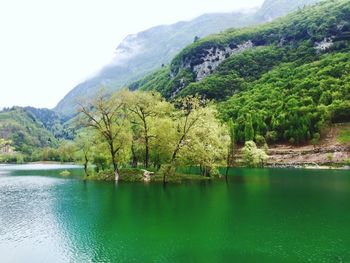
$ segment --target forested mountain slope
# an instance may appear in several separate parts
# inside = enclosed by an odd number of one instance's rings
[[[162,65],[167,65],[175,55],[188,45],[194,41],[195,37],[204,37],[210,34],[219,32],[232,27],[239,28],[244,26],[256,24],[264,22],[286,14],[294,10],[307,4],[313,3],[319,0],[300,0],[296,1],[266,0],[261,9],[256,12],[252,11],[249,13],[231,13],[209,14],[201,16],[191,21],[177,23],[172,25],[158,26],[134,35],[130,35],[120,44],[116,50],[116,55],[113,61],[103,69],[94,77],[78,85],[61,100],[56,107],[55,110],[66,115],[74,115],[77,102],[84,98],[93,96],[100,87],[104,86],[107,90],[114,91],[138,79],[155,70],[159,69]]]
[[[293,143],[302,143],[312,139],[317,140],[324,127],[331,122],[349,121],[350,110],[348,77],[350,65],[348,52],[350,36],[350,0],[328,0],[311,7],[303,8],[288,16],[267,24],[255,27],[229,30],[203,39],[187,47],[174,58],[171,65],[131,85],[130,89],[157,90],[170,99],[185,95],[198,94],[206,98],[220,101],[221,117],[226,120],[231,118],[235,121],[239,143],[253,138],[247,138],[247,130],[254,129],[254,135],[262,135],[272,142],[279,141],[289,141]]]
[[[89,79],[78,85],[63,98],[55,108],[56,111],[68,115],[74,114],[77,102],[83,98],[88,98],[94,95],[102,85],[106,90],[114,91],[130,82],[134,81],[148,73],[160,68],[164,64],[168,64],[175,55],[183,48],[194,41],[195,37],[203,37],[213,33],[221,31],[231,27],[240,27],[245,25],[254,23],[250,15],[238,13],[229,13],[225,14],[209,14],[201,16],[191,21],[185,22],[181,22],[171,25],[158,26],[136,34],[127,36],[117,48],[115,56],[112,62],[104,67],[96,76]]]
[[[38,148],[49,147],[55,147],[59,144],[55,137],[35,115],[23,108],[18,107],[14,107],[6,110],[0,111],[0,138],[11,141],[11,146],[14,147],[15,151],[23,153],[28,155],[32,154],[34,150]]]

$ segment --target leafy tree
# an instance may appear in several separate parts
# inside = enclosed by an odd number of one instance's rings
[[[245,141],[250,141],[254,139],[254,132],[252,120],[251,114],[247,114],[246,116],[244,132],[245,136]]]
[[[131,144],[131,137],[130,124],[125,111],[125,103],[121,100],[120,93],[116,92],[113,96],[109,97],[102,93],[98,94],[95,100],[88,104],[80,104],[80,120],[82,124],[95,130],[100,135],[102,140],[107,144],[109,150],[110,158],[113,168],[116,182],[119,180],[119,163],[125,159],[125,156],[129,154],[129,147]]]
[[[230,143],[230,138],[226,127],[217,121],[215,108],[211,106],[206,107],[202,108],[197,122],[187,136],[186,141],[179,153],[180,163],[191,166],[196,166],[200,167],[202,176],[213,176],[218,175],[217,166],[225,166],[227,155],[227,150]]]
[[[236,144],[236,126],[233,122],[231,118],[227,123],[228,133],[230,140],[230,142],[228,146],[227,158],[227,162],[226,167],[227,165],[225,176],[226,174],[226,180],[227,178],[230,167],[232,167],[234,164],[234,160],[235,158],[237,145]]]
[[[93,133],[87,129],[86,129],[79,131],[75,138],[75,145],[78,151],[78,159],[81,159],[83,162],[85,175],[89,177],[88,168],[88,163],[92,161],[93,153],[94,140],[93,139]]]
[[[256,144],[252,141],[247,141],[245,144],[244,148],[242,149],[243,155],[243,159],[246,166],[251,167],[259,167],[257,166],[263,167],[268,158],[268,155],[264,152],[266,151],[257,148]]]
[[[149,166],[150,150],[150,146],[151,140],[156,139],[155,133],[152,133],[153,128],[152,125],[157,125],[154,120],[166,114],[171,109],[171,105],[162,98],[159,93],[153,92],[152,93],[139,91],[134,92],[124,91],[122,96],[127,105],[127,109],[131,112],[131,122],[133,126],[134,135],[137,139],[138,136],[141,137],[143,142],[145,151],[144,156],[144,165],[147,169]]]

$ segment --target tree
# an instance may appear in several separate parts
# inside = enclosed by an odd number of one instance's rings
[[[155,139],[151,141],[150,161],[152,162],[154,167],[159,170],[162,164],[169,163],[172,157],[172,153],[176,139],[176,135],[175,122],[170,116],[164,116],[150,121],[155,123],[150,125],[154,128],[153,134],[155,135]]]
[[[228,173],[231,166],[232,167],[234,165],[234,161],[236,148],[236,130],[235,132],[236,127],[232,120],[233,119],[230,119],[227,124],[228,132],[230,138],[230,142],[228,147],[227,158],[227,166],[225,175],[227,180]]]
[[[202,109],[200,99],[196,97],[189,96],[179,101],[180,105],[180,109],[178,110],[176,115],[177,127],[177,131],[178,139],[174,150],[172,156],[172,161],[175,161],[178,153],[182,147],[186,144],[186,140],[189,133],[197,124],[200,118],[204,113]]]
[[[226,126],[222,125],[216,118],[216,109],[212,106],[208,106],[201,109],[201,114],[196,124],[188,134],[184,145],[179,154],[179,160],[182,165],[193,166],[199,166],[202,176],[214,176],[219,174],[217,167],[224,166],[227,158],[227,151],[230,140]]]
[[[10,153],[14,151],[14,148],[10,145],[13,143],[9,140],[6,140],[2,138],[0,138],[0,153],[2,152],[6,153]]]
[[[92,141],[93,136],[92,132],[87,129],[84,129],[79,132],[75,138],[75,144],[78,151],[78,154],[81,155],[84,167],[84,171],[86,176],[89,176],[88,169],[88,165],[92,158],[93,152],[93,139]]]
[[[247,141],[245,144],[244,148],[242,149],[243,155],[243,159],[246,166],[253,167],[263,167],[268,158],[268,156],[265,152],[264,150],[260,149],[257,148],[256,144],[252,141]]]
[[[175,138],[172,151],[171,157],[168,165],[165,166],[162,172],[163,174],[163,183],[166,183],[166,176],[175,172],[176,163],[179,152],[189,141],[187,139],[191,131],[195,128],[198,123],[201,116],[205,114],[199,98],[195,96],[190,96],[182,99],[177,100],[176,103],[177,109],[174,113],[173,117],[175,133]]]
[[[163,178],[163,182],[166,183],[166,176],[174,174],[178,165],[200,166],[202,176],[211,176],[217,174],[216,167],[225,163],[229,138],[227,132],[227,128],[220,124],[216,117],[217,113],[215,108],[211,105],[205,105],[208,103],[200,100],[197,96],[193,97],[188,97],[177,101],[177,109],[173,116],[173,132],[170,133],[168,142],[172,147],[171,156],[168,163],[162,167]]]
[[[246,117],[244,132],[245,136],[245,141],[250,141],[254,139],[254,131],[253,127],[252,118],[251,114],[247,114]]]
[[[152,130],[151,124],[157,125],[154,121],[152,121],[166,114],[171,107],[170,103],[166,102],[159,93],[153,92],[147,92],[137,91],[133,92],[125,91],[123,93],[123,97],[127,105],[128,110],[131,112],[131,121],[133,126],[134,136],[139,130],[143,142],[145,151],[144,156],[144,164],[145,168],[149,168],[150,141],[156,137]]]
[[[74,143],[71,141],[62,141],[60,145],[57,150],[60,161],[60,162],[64,163],[65,162],[74,162],[75,158],[75,156],[74,156],[76,151]]]
[[[119,179],[119,161],[123,160],[123,155],[128,154],[129,147],[131,143],[131,137],[130,126],[125,110],[125,104],[121,98],[119,91],[109,98],[101,92],[97,95],[95,100],[88,104],[84,105],[81,104],[79,110],[81,118],[80,119],[81,123],[87,127],[93,128],[101,137],[107,145],[109,150],[110,158],[113,167],[115,179],[117,182]]]

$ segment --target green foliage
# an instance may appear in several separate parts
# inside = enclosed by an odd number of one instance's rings
[[[245,141],[250,141],[254,139],[254,132],[252,119],[251,114],[247,114],[246,116],[244,130]]]
[[[343,27],[339,27],[336,25],[343,25],[350,13],[348,0],[336,0],[332,1],[324,1],[317,5],[312,7],[308,7],[301,9],[294,13],[283,18],[275,20],[274,22],[265,24],[255,27],[239,29],[231,29],[218,34],[215,34],[194,43],[186,48],[173,59],[170,70],[176,74],[180,69],[185,61],[192,61],[194,66],[201,63],[201,59],[208,49],[213,48],[225,48],[226,46],[238,44],[250,40],[256,46],[281,45],[281,41],[288,45],[294,46],[299,42],[310,40],[314,43],[322,40],[326,37],[335,36],[340,41],[347,36],[348,30],[347,26]],[[329,15],[324,16],[325,12]]]
[[[317,140],[323,128],[332,123],[350,121],[350,106],[349,73],[350,65],[348,52],[349,46],[350,26],[346,19],[350,16],[350,5],[348,1],[342,0],[326,1],[312,7],[303,8],[288,16],[267,24],[250,28],[230,30],[201,39],[186,48],[173,60],[169,72],[165,71],[168,76],[168,83],[164,78],[158,83],[153,82],[153,89],[158,91],[168,98],[178,97],[198,94],[205,98],[219,101],[228,100],[219,104],[220,117],[225,121],[232,119],[236,125],[236,140],[240,143],[262,136],[270,143],[281,141],[298,144]],[[227,46],[234,47],[246,41],[250,41],[254,44],[253,48],[226,58],[214,71],[201,81],[195,83],[194,72],[194,66],[204,63],[203,59],[207,54],[209,49],[224,50]],[[318,44],[328,38],[332,39],[332,45],[326,50],[317,49]]]
[[[258,147],[262,147],[262,146],[266,145],[266,141],[264,137],[260,135],[258,135],[255,137],[255,141]]]
[[[266,74],[244,91],[236,94],[226,102],[222,103],[219,108],[224,119],[237,119],[237,129],[238,139],[241,143],[247,139],[243,135],[247,125],[246,117],[249,113],[252,117],[254,130],[258,134],[266,137],[269,142],[286,141],[293,143],[303,143],[317,137],[325,126],[332,122],[344,122],[349,121],[350,115],[350,87],[349,83],[350,63],[350,53],[326,54],[318,61],[299,66],[292,63],[283,64]],[[323,98],[330,97],[325,105],[322,96],[325,92]]]
[[[252,141],[247,141],[245,144],[244,148],[242,149],[243,155],[243,160],[246,166],[251,167],[263,167],[267,160],[268,160],[268,156],[264,150],[260,149],[257,148],[256,144]]]
[[[133,144],[132,142],[133,149],[132,151],[134,160],[143,160],[145,168],[148,168],[150,163],[150,156],[152,152],[153,145],[159,146],[159,142],[155,141],[161,137],[158,131],[163,127],[158,125],[164,123],[163,121],[172,109],[172,105],[164,100],[159,93],[153,92],[139,92],[141,91],[129,92],[126,91],[120,94],[125,104],[131,124],[133,132]],[[161,151],[156,153],[159,159],[164,157],[159,155],[162,154],[161,147],[156,148]],[[155,164],[158,160],[153,160]],[[144,147],[137,147],[137,145],[142,146]]]
[[[228,132],[229,140],[228,150],[227,157],[227,170],[230,166],[231,168],[234,164],[237,145],[235,144],[237,143],[236,139],[236,126],[232,120],[233,119],[229,119],[227,123]],[[228,170],[227,171],[228,173]]]
[[[51,132],[48,131],[44,126],[42,122],[29,113],[25,109],[18,107],[14,107],[10,109],[6,109],[0,112],[0,138],[3,138],[7,140],[11,140],[11,146],[14,146],[15,151],[20,152],[29,157],[33,153],[34,149],[46,147],[55,147],[59,144],[56,139]]]
[[[0,163],[7,163],[16,164],[20,164],[24,163],[25,159],[24,160],[24,155],[20,153],[13,153],[11,154],[0,154]]]
[[[38,122],[42,123],[42,124],[47,130],[53,134],[56,139],[72,139],[73,135],[69,128],[65,123],[66,119],[64,119],[61,115],[54,111],[47,109],[39,109],[31,107],[26,107],[22,109],[27,113],[28,113],[30,117]]]
[[[338,139],[339,142],[342,143],[350,143],[350,127],[345,127],[341,129],[340,132]]]
[[[130,83],[129,89],[133,91],[136,90],[141,90],[145,91],[158,90],[160,93],[161,91],[154,87],[165,87],[168,82],[169,74],[169,67],[165,67],[161,69],[151,74],[150,74],[143,78],[131,84]]]
[[[181,164],[191,166],[197,166],[201,168],[201,172],[203,176],[215,176],[217,173],[217,167],[226,165],[227,151],[230,144],[230,138],[227,127],[220,124],[216,117],[216,111],[214,107],[198,108],[193,114],[197,120],[195,124],[189,132],[186,137],[179,153],[179,160]]]
[[[43,161],[60,162],[64,163],[65,162],[74,162],[78,160],[76,156],[76,149],[74,144],[70,141],[62,141],[58,147],[54,148],[50,147],[40,148],[36,148],[33,152],[30,157],[25,157],[26,161]]]
[[[71,149],[65,153],[78,152],[80,160],[84,159],[84,166],[89,162],[95,165],[98,172],[110,169],[112,163],[115,169],[130,164],[137,167],[142,163],[146,168],[161,169],[165,183],[168,176],[175,175],[177,167],[185,165],[202,167],[204,176],[214,176],[216,172],[216,167],[224,165],[226,160],[228,145],[230,140],[226,126],[223,126],[217,118],[217,111],[213,105],[208,105],[197,97],[190,97],[176,101],[175,105],[165,101],[158,93],[140,91],[132,92],[124,90],[116,93],[108,99],[101,95],[92,105],[82,105],[80,122],[83,130],[79,132],[75,142],[75,147],[61,146],[62,150]],[[89,136],[85,135],[89,131]]]
[[[76,86],[70,93],[65,96],[55,108],[58,112],[70,115],[74,115],[77,101],[83,97],[92,98],[98,90],[101,85],[104,85],[111,93],[140,78],[156,70],[165,64],[169,64],[175,55],[183,48],[192,43],[195,36],[202,38],[210,34],[222,31],[231,27],[240,27],[261,21],[255,21],[253,13],[230,13],[216,13],[203,15],[190,21],[184,21],[170,25],[166,25],[158,26],[128,37],[121,43],[117,49],[117,53],[122,53],[122,58],[116,56],[116,63],[112,63],[103,68],[100,73],[96,76]],[[150,90],[151,86],[149,84],[146,90]]]

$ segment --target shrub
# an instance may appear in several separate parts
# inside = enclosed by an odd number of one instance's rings
[[[244,148],[242,149],[243,153],[243,159],[246,166],[251,167],[263,167],[268,159],[268,155],[266,154],[264,150],[260,149],[257,148],[256,144],[252,141],[248,141],[247,143],[246,141]]]

